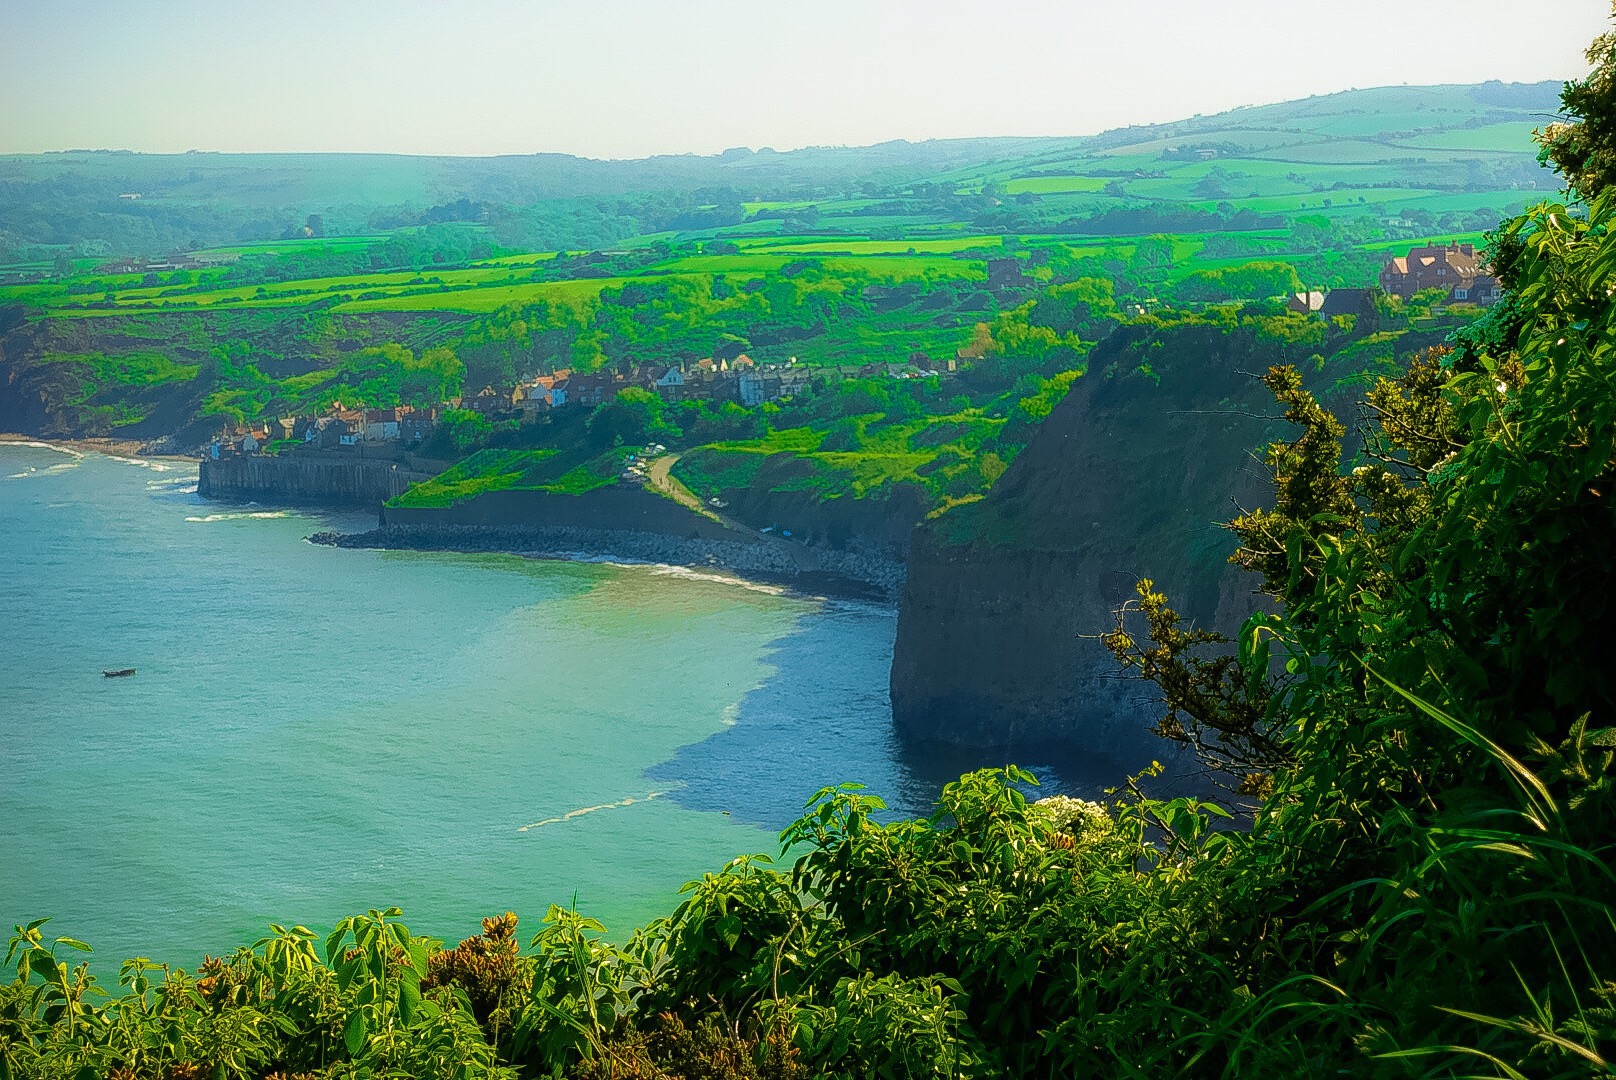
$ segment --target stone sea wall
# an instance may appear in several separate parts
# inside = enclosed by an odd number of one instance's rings
[[[264,500],[331,505],[376,506],[402,493],[408,486],[430,477],[391,461],[344,458],[323,459],[300,456],[268,456],[246,455],[201,460],[197,493],[203,497],[232,500]]]

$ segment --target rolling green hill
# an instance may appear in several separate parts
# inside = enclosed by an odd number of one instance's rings
[[[467,220],[487,225],[496,244],[531,250],[631,245],[655,239],[825,234],[878,238],[957,238],[969,232],[1117,231],[1118,222],[1080,220],[1164,203],[1206,211],[1307,211],[1334,217],[1510,210],[1557,186],[1536,162],[1528,134],[1556,112],[1556,83],[1393,87],[1342,93],[1080,138],[942,140],[787,152],[735,150],[712,156],[666,156],[630,161],[600,161],[552,154],[493,158],[448,158],[347,154],[143,154],[105,151],[0,156],[0,266],[47,266],[55,256],[158,255],[204,247],[239,252],[247,245],[299,235],[313,214],[326,234],[354,241],[408,225]]]
[[[959,355],[977,370],[961,386],[917,395],[925,423],[901,415],[863,424],[836,449],[793,451],[792,474],[772,481],[841,496],[912,483],[937,507],[970,498],[1018,446],[1025,432],[987,449],[952,438],[946,462],[921,429],[984,407],[1002,421],[1120,323],[1169,307],[1197,310],[1210,301],[1270,306],[1216,319],[1274,318],[1272,296],[1294,289],[1370,284],[1389,250],[1434,238],[1475,242],[1502,217],[1551,193],[1558,183],[1538,165],[1529,132],[1556,108],[1555,84],[1382,87],[1077,138],[969,140],[608,162],[549,155],[474,160],[364,155],[153,155],[87,151],[0,158],[0,264],[0,310],[12,402],[0,401],[0,421],[39,433],[148,435],[345,404],[437,403],[394,358],[446,348],[456,361],[442,386],[505,386],[541,370],[672,363],[741,348],[761,363],[936,368]],[[705,496],[731,489],[706,481],[751,458],[778,456],[758,424],[704,414],[670,418],[690,446],[718,445],[681,464]],[[832,414],[770,419],[773,428],[810,427],[820,435],[870,412],[851,403]],[[1406,311],[1398,325],[1413,327],[1430,312]]]

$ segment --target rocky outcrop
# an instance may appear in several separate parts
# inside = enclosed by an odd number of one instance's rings
[[[1104,756],[1132,771],[1163,755],[1165,746],[1147,730],[1157,714],[1148,686],[1121,676],[1098,639],[1141,577],[1152,577],[1195,622],[1231,632],[1255,608],[1251,582],[1225,562],[1234,542],[1220,522],[1264,497],[1267,477],[1251,451],[1282,432],[1277,407],[1251,373],[1288,358],[1278,348],[1261,346],[1248,335],[1201,328],[1169,334],[1135,327],[1120,332],[1091,355],[1090,373],[1079,380],[986,500],[958,509],[916,529],[902,602],[890,685],[895,726],[909,740],[1011,750],[1053,743]],[[1141,357],[1150,357],[1149,373],[1138,372]]]
[[[204,497],[228,500],[280,501],[290,503],[379,507],[381,503],[402,493],[410,484],[429,479],[429,474],[413,471],[398,462],[352,458],[319,458],[297,455],[230,455],[217,459],[203,458],[199,471],[198,494]]]

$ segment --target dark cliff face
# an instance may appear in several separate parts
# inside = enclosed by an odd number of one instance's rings
[[[1051,744],[1105,756],[1132,772],[1170,749],[1148,731],[1157,714],[1149,686],[1121,675],[1098,639],[1141,577],[1150,577],[1195,622],[1231,632],[1256,607],[1252,581],[1225,562],[1235,543],[1221,522],[1266,498],[1267,476],[1252,451],[1283,432],[1278,407],[1252,374],[1287,358],[1248,335],[1199,327],[1173,331],[1127,328],[1094,351],[1089,369],[987,498],[917,528],[903,597],[891,681],[895,726],[909,740],[1013,751]],[[1136,372],[1141,358],[1149,362],[1159,381]]]
[[[178,339],[194,338],[199,320],[172,316],[160,331],[155,324],[121,316],[105,316],[94,319],[50,318],[27,322],[11,308],[12,318],[0,311],[0,430],[60,438],[105,437],[144,439],[173,434],[183,443],[198,443],[217,426],[216,420],[199,422],[198,413],[207,389],[194,380],[143,385],[98,384],[84,365],[58,361],[79,354],[102,353],[112,356],[133,352],[158,352],[179,364],[196,363],[206,349]]]
[[[33,359],[39,351],[38,334],[34,329],[0,316],[0,431],[47,435],[67,435],[76,433],[62,430],[58,418],[60,410],[58,403],[68,398],[74,388],[63,373],[35,363]]]

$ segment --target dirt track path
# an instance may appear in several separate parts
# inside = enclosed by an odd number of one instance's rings
[[[679,458],[679,454],[665,454],[654,459],[647,464],[647,480],[653,489],[697,513],[721,523],[726,527],[765,543],[780,547],[790,555],[799,572],[817,571],[821,568],[819,560],[814,552],[802,544],[776,534],[759,532],[748,525],[705,505],[689,488],[671,474],[670,470]]]
[[[703,505],[698,497],[676,478],[672,477],[670,470],[680,457],[676,454],[666,454],[651,460],[647,467],[647,475],[650,486],[655,490],[705,517],[722,522],[731,528],[740,528],[748,533],[752,531],[744,526],[728,520],[722,515]]]

